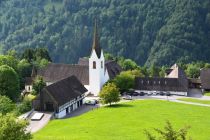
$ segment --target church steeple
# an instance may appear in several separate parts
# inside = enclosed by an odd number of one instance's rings
[[[95,20],[94,34],[93,42],[92,51],[95,50],[96,53],[98,58],[102,57],[101,56],[101,50],[99,41],[98,30],[98,24],[96,18]]]

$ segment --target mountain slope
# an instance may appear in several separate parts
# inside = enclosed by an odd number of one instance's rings
[[[96,16],[100,22],[100,27],[101,45],[104,50],[115,55],[131,58],[140,64],[144,64],[149,65],[154,63],[159,65],[166,64],[171,64],[177,61],[188,62],[196,60],[210,61],[210,4],[209,0],[120,0],[105,0],[101,1],[91,0],[28,0],[6,0],[0,2],[0,52],[3,53],[10,49],[15,49],[19,52],[28,47],[47,47],[53,60],[56,62],[75,63],[81,57],[87,56],[90,54],[92,42],[93,21]]]

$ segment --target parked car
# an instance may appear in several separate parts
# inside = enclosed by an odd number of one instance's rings
[[[140,91],[139,96],[145,96],[146,93],[142,92],[141,93]]]
[[[128,95],[121,97],[125,100],[132,100],[132,96]]]
[[[159,95],[164,96],[165,94],[165,93],[161,91]]]
[[[133,92],[132,95],[135,96],[139,96],[139,93],[137,92]]]
[[[154,94],[152,92],[148,92],[147,94],[148,96],[152,96]]]
[[[153,95],[158,95],[159,94],[156,90],[155,92],[154,90]]]
[[[96,105],[98,101],[94,99],[90,99],[92,100],[85,100],[85,104],[88,105]]]
[[[171,96],[171,93],[170,92],[166,92],[166,96]]]

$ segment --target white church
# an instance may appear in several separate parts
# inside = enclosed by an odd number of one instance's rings
[[[36,70],[34,69],[32,70],[32,74],[30,78],[26,78],[25,88],[26,92],[31,92],[32,88],[33,79],[37,76],[42,76],[47,85],[41,92],[39,96],[35,100],[33,103],[35,110],[50,111],[54,111],[58,114],[58,118],[65,116],[65,114],[69,113],[74,110],[78,107],[83,104],[83,98],[87,95],[98,96],[101,89],[106,82],[110,79],[112,79],[122,71],[121,67],[117,63],[116,61],[112,60],[105,60],[104,54],[99,42],[98,27],[97,23],[95,22],[93,42],[91,54],[89,59],[84,58],[80,58],[77,64],[68,64],[52,63],[48,64],[45,68]]]

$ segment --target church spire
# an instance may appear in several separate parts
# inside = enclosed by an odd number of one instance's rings
[[[98,24],[96,18],[95,20],[94,34],[93,43],[92,50],[95,50],[96,53],[98,58],[102,57],[101,56],[101,50],[99,41],[98,32]]]

